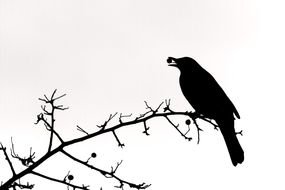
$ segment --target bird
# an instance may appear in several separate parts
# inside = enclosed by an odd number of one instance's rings
[[[183,94],[196,113],[202,115],[207,118],[215,120],[219,128],[224,139],[226,145],[233,165],[236,166],[244,161],[244,152],[237,138],[237,134],[234,127],[234,122],[235,118],[240,119],[240,115],[232,102],[218,83],[212,75],[207,71],[199,65],[199,63],[192,58],[188,57],[175,58],[173,57],[168,57],[167,60],[168,65],[178,68],[180,71],[179,83]]]

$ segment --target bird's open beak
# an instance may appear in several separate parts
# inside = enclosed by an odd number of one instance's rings
[[[172,57],[168,57],[167,61],[168,65],[168,66],[172,66],[177,67],[177,63],[175,61],[176,59]]]

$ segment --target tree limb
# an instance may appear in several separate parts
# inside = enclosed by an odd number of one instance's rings
[[[49,99],[45,94],[44,98],[40,98],[40,100],[47,104],[51,104],[52,110],[48,111],[45,106],[42,106],[43,113],[38,115],[36,124],[43,120],[45,128],[52,133],[50,135],[49,146],[48,151],[41,157],[36,161],[34,161],[34,154],[30,153],[30,160],[26,165],[25,163],[26,169],[16,174],[10,161],[8,161],[12,171],[13,176],[0,186],[0,190],[6,190],[12,187],[15,182],[20,179],[24,176],[28,174],[32,174],[40,176],[50,180],[55,181],[54,178],[48,177],[42,174],[37,173],[34,171],[37,167],[50,158],[59,152],[64,154],[71,159],[83,165],[99,172],[106,177],[110,177],[115,179],[119,181],[120,185],[116,187],[124,189],[123,188],[124,185],[128,185],[133,188],[140,189],[145,189],[150,186],[144,183],[140,184],[135,184],[124,180],[116,176],[115,173],[117,169],[120,164],[116,165],[118,166],[110,172],[105,171],[88,164],[88,162],[80,160],[65,151],[64,152],[64,148],[96,137],[103,134],[112,133],[118,141],[119,145],[123,145],[120,141],[115,131],[121,128],[136,124],[143,123],[145,131],[144,129],[145,134],[148,134],[149,127],[146,126],[146,122],[152,119],[161,117],[166,119],[185,139],[189,140],[193,139],[188,137],[179,130],[177,125],[172,122],[169,117],[177,115],[183,115],[191,119],[197,128],[198,138],[198,144],[200,140],[200,131],[202,131],[197,124],[196,119],[201,119],[217,127],[207,118],[202,115],[196,113],[188,112],[176,112],[170,109],[170,100],[163,102],[155,109],[150,106],[145,102],[146,107],[147,111],[145,113],[141,114],[133,119],[129,119],[128,121],[122,121],[122,117],[127,117],[131,118],[132,114],[124,116],[120,113],[119,119],[119,123],[113,126],[106,128],[107,124],[118,114],[111,114],[107,120],[102,125],[98,125],[99,129],[98,131],[88,133],[80,127],[77,128],[86,135],[68,141],[64,141],[54,128],[54,110],[65,110],[62,105],[58,106],[54,104],[55,101],[65,96],[65,94],[57,97],[55,97],[56,89],[52,94]],[[61,144],[56,147],[52,150],[53,139],[53,135],[57,136],[61,143]],[[12,143],[14,155],[16,158],[24,160],[24,159],[15,154],[14,148]],[[45,115],[51,117],[51,121],[49,123],[44,116]],[[160,111],[160,109],[164,104],[163,112]],[[94,152],[91,157],[96,156]],[[2,145],[2,149],[5,155],[5,152]],[[82,188],[86,188],[87,186],[82,186]],[[77,188],[80,186],[76,186]]]

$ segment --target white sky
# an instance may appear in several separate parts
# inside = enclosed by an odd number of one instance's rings
[[[89,131],[106,119],[110,113],[118,112],[138,114],[144,111],[144,99],[153,105],[157,105],[165,99],[172,98],[173,109],[182,111],[191,109],[180,91],[178,80],[179,75],[177,70],[167,67],[166,59],[169,55],[174,57],[187,56],[193,57],[216,78],[239,110],[242,119],[236,121],[236,129],[243,129],[244,136],[239,138],[245,152],[245,162],[234,169],[232,165],[221,135],[207,126],[200,126],[206,131],[201,134],[201,143],[187,142],[162,119],[154,120],[148,124],[151,128],[151,137],[146,137],[141,134],[142,126],[135,126],[119,131],[119,136],[127,146],[122,150],[118,148],[113,137],[107,135],[97,140],[92,140],[77,146],[73,149],[79,157],[86,159],[93,150],[98,154],[97,163],[104,168],[108,169],[118,161],[124,160],[119,172],[120,176],[131,181],[152,183],[151,189],[233,189],[284,189],[283,177],[284,167],[284,129],[283,124],[284,90],[283,86],[285,30],[284,22],[285,14],[283,10],[285,5],[282,1],[250,0],[195,0],[165,0],[149,1],[126,0],[116,1],[57,0],[41,1],[0,0],[0,141],[9,147],[11,135],[19,153],[28,153],[30,145],[34,147],[38,156],[46,149],[48,136],[42,127],[33,124],[40,109],[40,102],[36,99],[46,93],[50,94],[56,87],[59,92],[69,94],[60,102],[70,107],[68,111],[58,114],[57,127],[66,139],[82,135],[74,128],[77,124]],[[94,184],[94,188],[111,189],[113,181],[104,178],[92,171],[84,170],[59,156],[57,160],[51,160],[37,170],[62,179],[70,169],[79,184]],[[36,183],[35,189],[66,188],[58,184],[33,177],[26,179]],[[9,168],[1,153],[0,181],[9,177]]]

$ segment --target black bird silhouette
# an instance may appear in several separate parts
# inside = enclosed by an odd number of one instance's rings
[[[234,105],[214,78],[213,76],[204,69],[193,59],[188,57],[178,58],[169,57],[167,60],[169,66],[173,66],[177,67],[180,71],[180,83],[181,89],[185,97],[198,114],[201,114],[206,117],[215,120],[218,125],[223,136],[229,152],[231,159],[233,165],[235,166],[239,163],[241,164],[244,159],[244,153],[242,148],[238,141],[234,127],[234,115],[238,118],[240,118],[239,114]]]

